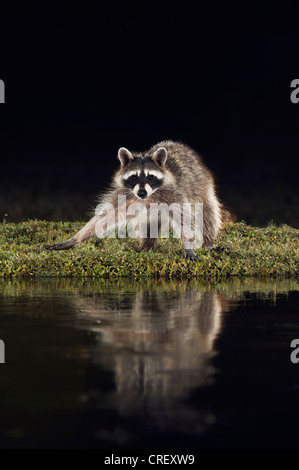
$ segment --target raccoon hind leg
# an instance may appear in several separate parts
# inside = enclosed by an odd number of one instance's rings
[[[216,247],[216,241],[219,230],[221,226],[221,222],[219,204],[215,197],[214,203],[208,203],[204,205],[203,220],[203,243],[204,247],[210,250],[214,250]]]

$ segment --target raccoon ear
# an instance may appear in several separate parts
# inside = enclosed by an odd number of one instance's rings
[[[167,157],[167,151],[163,146],[156,151],[154,152],[153,157],[152,157],[156,164],[157,163],[159,166],[163,166],[165,164]]]
[[[122,166],[125,166],[134,158],[130,151],[123,147],[121,147],[118,152],[118,157],[120,161]]]

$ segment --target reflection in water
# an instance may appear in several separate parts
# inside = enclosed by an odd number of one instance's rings
[[[150,447],[180,445],[183,438],[186,447],[190,438],[202,436],[218,425],[217,409],[210,400],[195,399],[199,389],[211,390],[218,401],[218,370],[214,365],[219,353],[219,342],[222,337],[222,357],[233,341],[244,341],[238,332],[257,327],[253,316],[245,316],[228,331],[226,342],[223,342],[225,327],[230,315],[223,314],[237,308],[246,308],[254,301],[261,305],[265,302],[275,305],[276,300],[290,291],[298,289],[298,280],[272,281],[239,281],[213,286],[204,286],[195,281],[131,283],[127,281],[98,281],[46,280],[21,282],[14,281],[0,282],[0,338],[5,340],[8,352],[7,363],[0,373],[1,398],[0,403],[0,446],[14,446],[16,441],[26,446],[64,446],[133,447],[137,445]],[[261,313],[258,321],[259,335],[264,332]],[[226,375],[235,371],[226,361]],[[177,444],[165,436],[177,437]],[[266,328],[266,348],[267,352],[269,339]],[[222,419],[228,419],[225,411]]]
[[[214,369],[211,363],[211,358],[215,353],[214,342],[221,329],[221,315],[223,307],[219,294],[214,291],[201,292],[197,289],[186,286],[179,291],[161,292],[145,290],[123,298],[115,303],[110,299],[78,297],[72,300],[76,315],[81,321],[88,319],[102,322],[97,326],[92,326],[92,331],[98,333],[98,347],[94,352],[94,361],[103,363],[108,369],[113,370],[116,390],[110,397],[109,403],[121,413],[146,413],[147,419],[153,420],[162,428],[171,426],[172,430],[179,429],[189,433],[199,432],[208,423],[213,422],[214,418],[208,411],[197,411],[188,407],[183,401],[193,388],[211,383],[213,378]]]

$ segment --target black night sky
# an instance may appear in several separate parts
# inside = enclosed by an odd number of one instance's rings
[[[270,220],[299,227],[298,208],[299,106],[290,101],[290,82],[299,76],[299,5],[283,2],[283,9],[243,6],[229,10],[225,5],[220,9],[215,5],[206,6],[206,2],[177,1],[155,2],[131,2],[122,0],[98,2],[98,9],[73,5],[69,8],[49,6],[10,8],[0,18],[0,40],[1,48],[0,77],[6,84],[6,103],[0,106],[0,139],[1,173],[0,218],[7,214],[7,220],[14,221],[36,218],[58,220],[85,220],[97,194],[107,185],[117,164],[116,155],[119,147],[124,146],[132,150],[145,150],[160,140],[168,139],[184,141],[202,154],[207,164],[215,173],[221,198],[235,213],[239,220],[265,226]]]

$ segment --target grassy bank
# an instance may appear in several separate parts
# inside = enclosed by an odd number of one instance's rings
[[[218,240],[218,245],[222,250],[211,251],[204,249],[197,251],[200,261],[192,262],[184,260],[182,245],[178,240],[162,240],[157,249],[146,252],[140,251],[138,241],[130,239],[125,240],[115,239],[96,239],[78,246],[68,251],[48,252],[41,247],[45,243],[56,243],[68,239],[84,225],[80,223],[62,223],[38,221],[30,221],[18,224],[4,223],[0,224],[0,277],[4,278],[25,276],[34,277],[105,277],[156,278],[160,277],[173,278],[195,278],[217,280],[233,277],[298,277],[299,261],[299,230],[285,225],[280,226],[270,225],[264,229],[248,226],[243,223],[237,223],[223,230]]]

